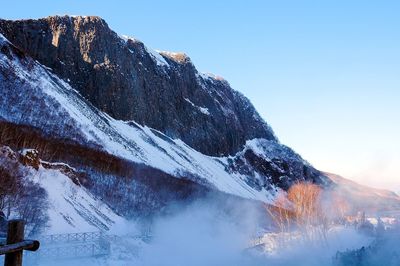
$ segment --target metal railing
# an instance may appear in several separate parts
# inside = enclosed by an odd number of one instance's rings
[[[106,238],[105,234],[102,232],[86,232],[82,233],[75,233],[61,234],[57,234],[47,235],[40,237],[40,239],[43,244],[58,243],[82,242],[97,241],[101,239]]]
[[[40,251],[34,254],[29,254],[28,258],[31,263],[40,265],[40,261],[53,260],[60,260],[87,257],[97,257],[110,255],[111,251],[111,242],[116,240],[117,236],[111,235],[107,235],[100,231],[96,232],[90,232],[74,233],[60,234],[44,235],[39,237],[42,244]]]

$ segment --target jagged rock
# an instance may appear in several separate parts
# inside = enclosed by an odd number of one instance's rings
[[[1,146],[0,149],[0,156],[5,157],[12,160],[16,160],[17,159],[17,155],[16,154],[10,147],[6,146]]]
[[[87,174],[72,167],[67,164],[63,163],[54,163],[45,161],[41,161],[41,164],[44,168],[48,169],[57,170],[59,171],[70,178],[74,183],[74,184],[79,185],[87,186],[88,187],[92,185],[90,182]]]
[[[22,164],[26,166],[30,166],[37,170],[38,170],[41,164],[40,162],[39,153],[37,150],[33,149],[24,149],[20,151],[19,152],[20,156],[20,160]]]
[[[305,181],[321,185],[327,187],[331,185],[331,181],[302,159],[301,157],[288,147],[265,140],[253,140],[247,142],[243,150],[228,160],[228,170],[233,173],[239,173],[248,177],[247,183],[252,187],[257,187],[260,191],[262,188],[271,189],[271,184],[284,190],[286,190],[292,185],[297,182]]]
[[[52,162],[42,161],[39,156],[39,152],[35,149],[23,149],[18,152],[19,156],[18,158],[21,163],[25,166],[30,166],[37,170],[39,170],[40,165],[44,167],[42,168],[56,170],[62,173],[67,176],[77,185],[81,185],[90,186],[87,174],[81,171],[79,171],[65,163]],[[0,147],[0,155],[6,156],[10,159],[14,160],[17,159],[16,153],[12,149],[7,146]]]
[[[247,98],[231,88],[228,82],[218,77],[200,74],[196,69],[188,56],[182,53],[156,52],[148,48],[141,42],[132,38],[123,39],[111,30],[103,19],[91,16],[85,17],[54,16],[36,20],[0,20],[0,32],[23,51],[51,69],[75,88],[95,106],[117,119],[132,120],[158,130],[173,138],[179,138],[192,147],[208,155],[222,155],[233,154],[241,149],[247,139],[260,138],[276,141],[273,131],[262,119]]]

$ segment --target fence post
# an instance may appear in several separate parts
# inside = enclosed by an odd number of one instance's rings
[[[14,244],[20,242],[24,240],[24,228],[25,224],[23,220],[12,220],[8,222],[7,240],[6,244]],[[22,266],[23,251],[22,250],[17,252],[6,254],[5,257],[4,265],[7,266]]]

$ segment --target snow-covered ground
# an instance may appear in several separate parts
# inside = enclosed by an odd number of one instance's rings
[[[45,232],[49,234],[75,233],[80,232],[90,232],[102,230],[107,231],[115,229],[125,225],[126,220],[115,213],[99,199],[95,197],[88,191],[84,187],[74,184],[69,177],[57,170],[47,169],[40,167],[38,171],[33,176],[33,180],[46,190],[48,197],[48,201],[50,205],[48,210],[49,220],[48,227]]]

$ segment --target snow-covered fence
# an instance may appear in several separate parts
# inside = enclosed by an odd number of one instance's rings
[[[107,244],[97,243],[82,243],[80,244],[76,244],[69,246],[51,246],[43,248],[38,254],[41,257],[48,259],[65,259],[69,258],[90,257],[101,256],[110,254],[110,246],[106,243]]]
[[[111,241],[115,240],[116,236],[111,235],[107,235],[102,232],[84,232],[82,233],[57,234],[41,236],[40,240],[42,244],[41,250],[35,254],[30,254],[28,259],[34,264],[39,264],[38,262],[42,260],[50,260],[69,259],[87,257],[91,257],[106,256],[110,254]]]
[[[38,236],[41,242],[41,250],[33,254],[28,254],[27,259],[31,265],[41,265],[45,261],[50,261],[54,264],[56,264],[58,260],[107,256],[111,255],[111,243],[117,242],[119,237],[115,235],[111,235],[100,231],[95,232],[84,232],[80,233],[58,234]],[[132,236],[133,238],[140,239],[144,241],[150,241],[151,237],[150,233],[146,231],[136,236]]]
[[[46,235],[41,237],[41,242],[46,244],[53,243],[62,243],[79,242],[98,241],[106,238],[106,235],[102,232],[85,232],[83,233],[76,233],[62,234],[58,234]]]

